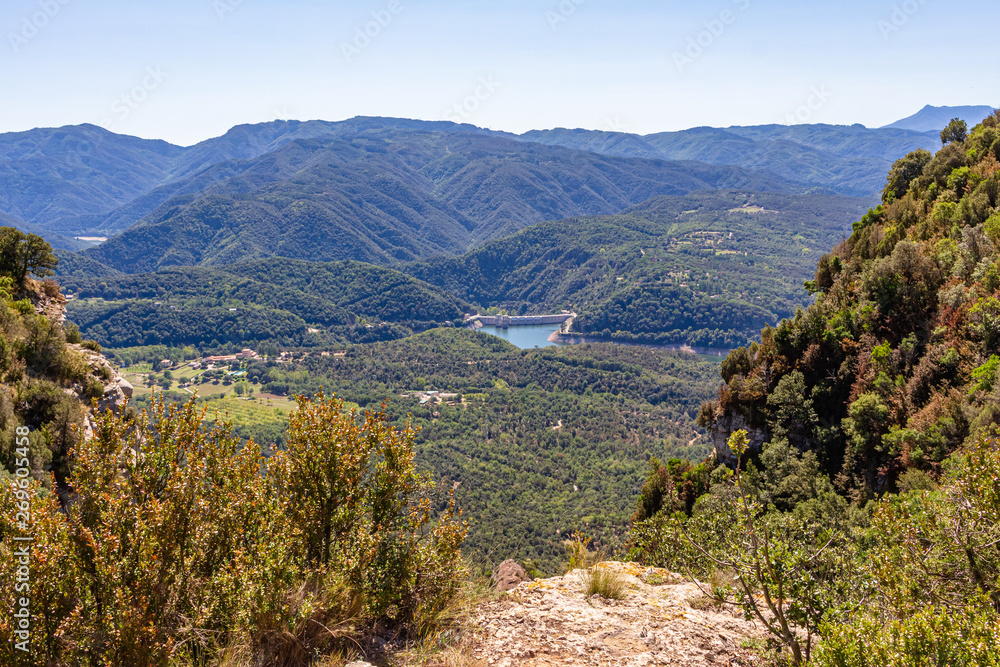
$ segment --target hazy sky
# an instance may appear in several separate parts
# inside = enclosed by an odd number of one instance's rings
[[[819,122],[880,126],[915,112],[925,105],[1000,104],[1000,4],[994,0],[799,0],[715,0],[708,2],[603,0],[6,0],[0,3],[0,132],[91,122],[119,132],[187,144],[221,134],[233,125],[281,118],[338,120],[358,115],[460,120],[489,128],[521,132],[535,128],[580,127],[646,133],[707,125]]]

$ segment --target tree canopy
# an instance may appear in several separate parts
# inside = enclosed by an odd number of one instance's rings
[[[58,265],[58,259],[54,256],[51,246],[42,238],[33,234],[26,234],[13,227],[0,227],[0,274],[13,278],[16,284],[21,285],[30,274],[39,277],[53,275],[53,269]]]

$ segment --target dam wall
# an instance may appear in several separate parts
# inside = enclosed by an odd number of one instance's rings
[[[474,326],[476,321],[483,325],[490,325],[505,328],[516,326],[524,326],[557,324],[561,324],[573,318],[574,313],[562,313],[551,315],[523,316],[493,315],[477,315],[466,320],[466,324]]]

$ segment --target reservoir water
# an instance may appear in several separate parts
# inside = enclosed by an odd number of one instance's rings
[[[505,339],[520,349],[527,349],[569,345],[586,342],[601,342],[594,340],[588,340],[582,337],[571,343],[553,343],[548,340],[549,335],[560,329],[560,325],[541,325],[515,326],[507,329],[486,325],[477,331]],[[628,345],[689,352],[705,360],[720,363],[731,350],[718,348],[692,348],[681,344],[653,345],[621,343],[614,344]]]
[[[477,331],[502,338],[521,349],[527,349],[549,347],[563,344],[550,342],[547,337],[560,329],[560,325],[533,325],[512,327],[505,329],[490,325],[486,325]]]

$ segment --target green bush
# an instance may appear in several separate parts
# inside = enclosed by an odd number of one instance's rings
[[[959,611],[931,607],[918,611],[912,616],[883,625],[869,618],[853,624],[831,623],[823,628],[824,640],[817,649],[814,659],[817,667],[884,667],[888,665],[914,667],[997,667],[1000,663],[1000,618],[990,604],[978,604]]]
[[[102,382],[95,378],[88,378],[85,387],[84,394],[86,398],[93,399],[99,399],[104,395],[105,388]]]
[[[77,325],[73,323],[66,323],[64,327],[66,342],[72,344],[81,344],[83,341],[82,336]]]
[[[98,415],[94,437],[75,446],[70,479],[75,501],[64,508],[36,482],[25,480],[23,488],[0,484],[0,599],[12,600],[16,582],[12,538],[30,534],[36,538],[31,555],[33,629],[32,654],[26,661],[9,640],[0,644],[0,663],[44,665],[139,665],[202,664],[220,658],[224,650],[247,653],[256,664],[304,664],[324,653],[347,650],[359,629],[379,624],[407,633],[430,626],[458,590],[459,546],[466,532],[453,502],[433,521],[430,483],[414,471],[411,432],[392,429],[381,414],[347,413],[340,402],[319,397],[313,403],[302,399],[286,434],[291,449],[266,462],[253,441],[244,446],[225,423],[206,430],[193,402],[167,408],[159,398],[133,422],[109,412]],[[32,524],[28,530],[14,523],[16,503],[29,502]],[[14,618],[0,614],[0,634],[13,638]]]

